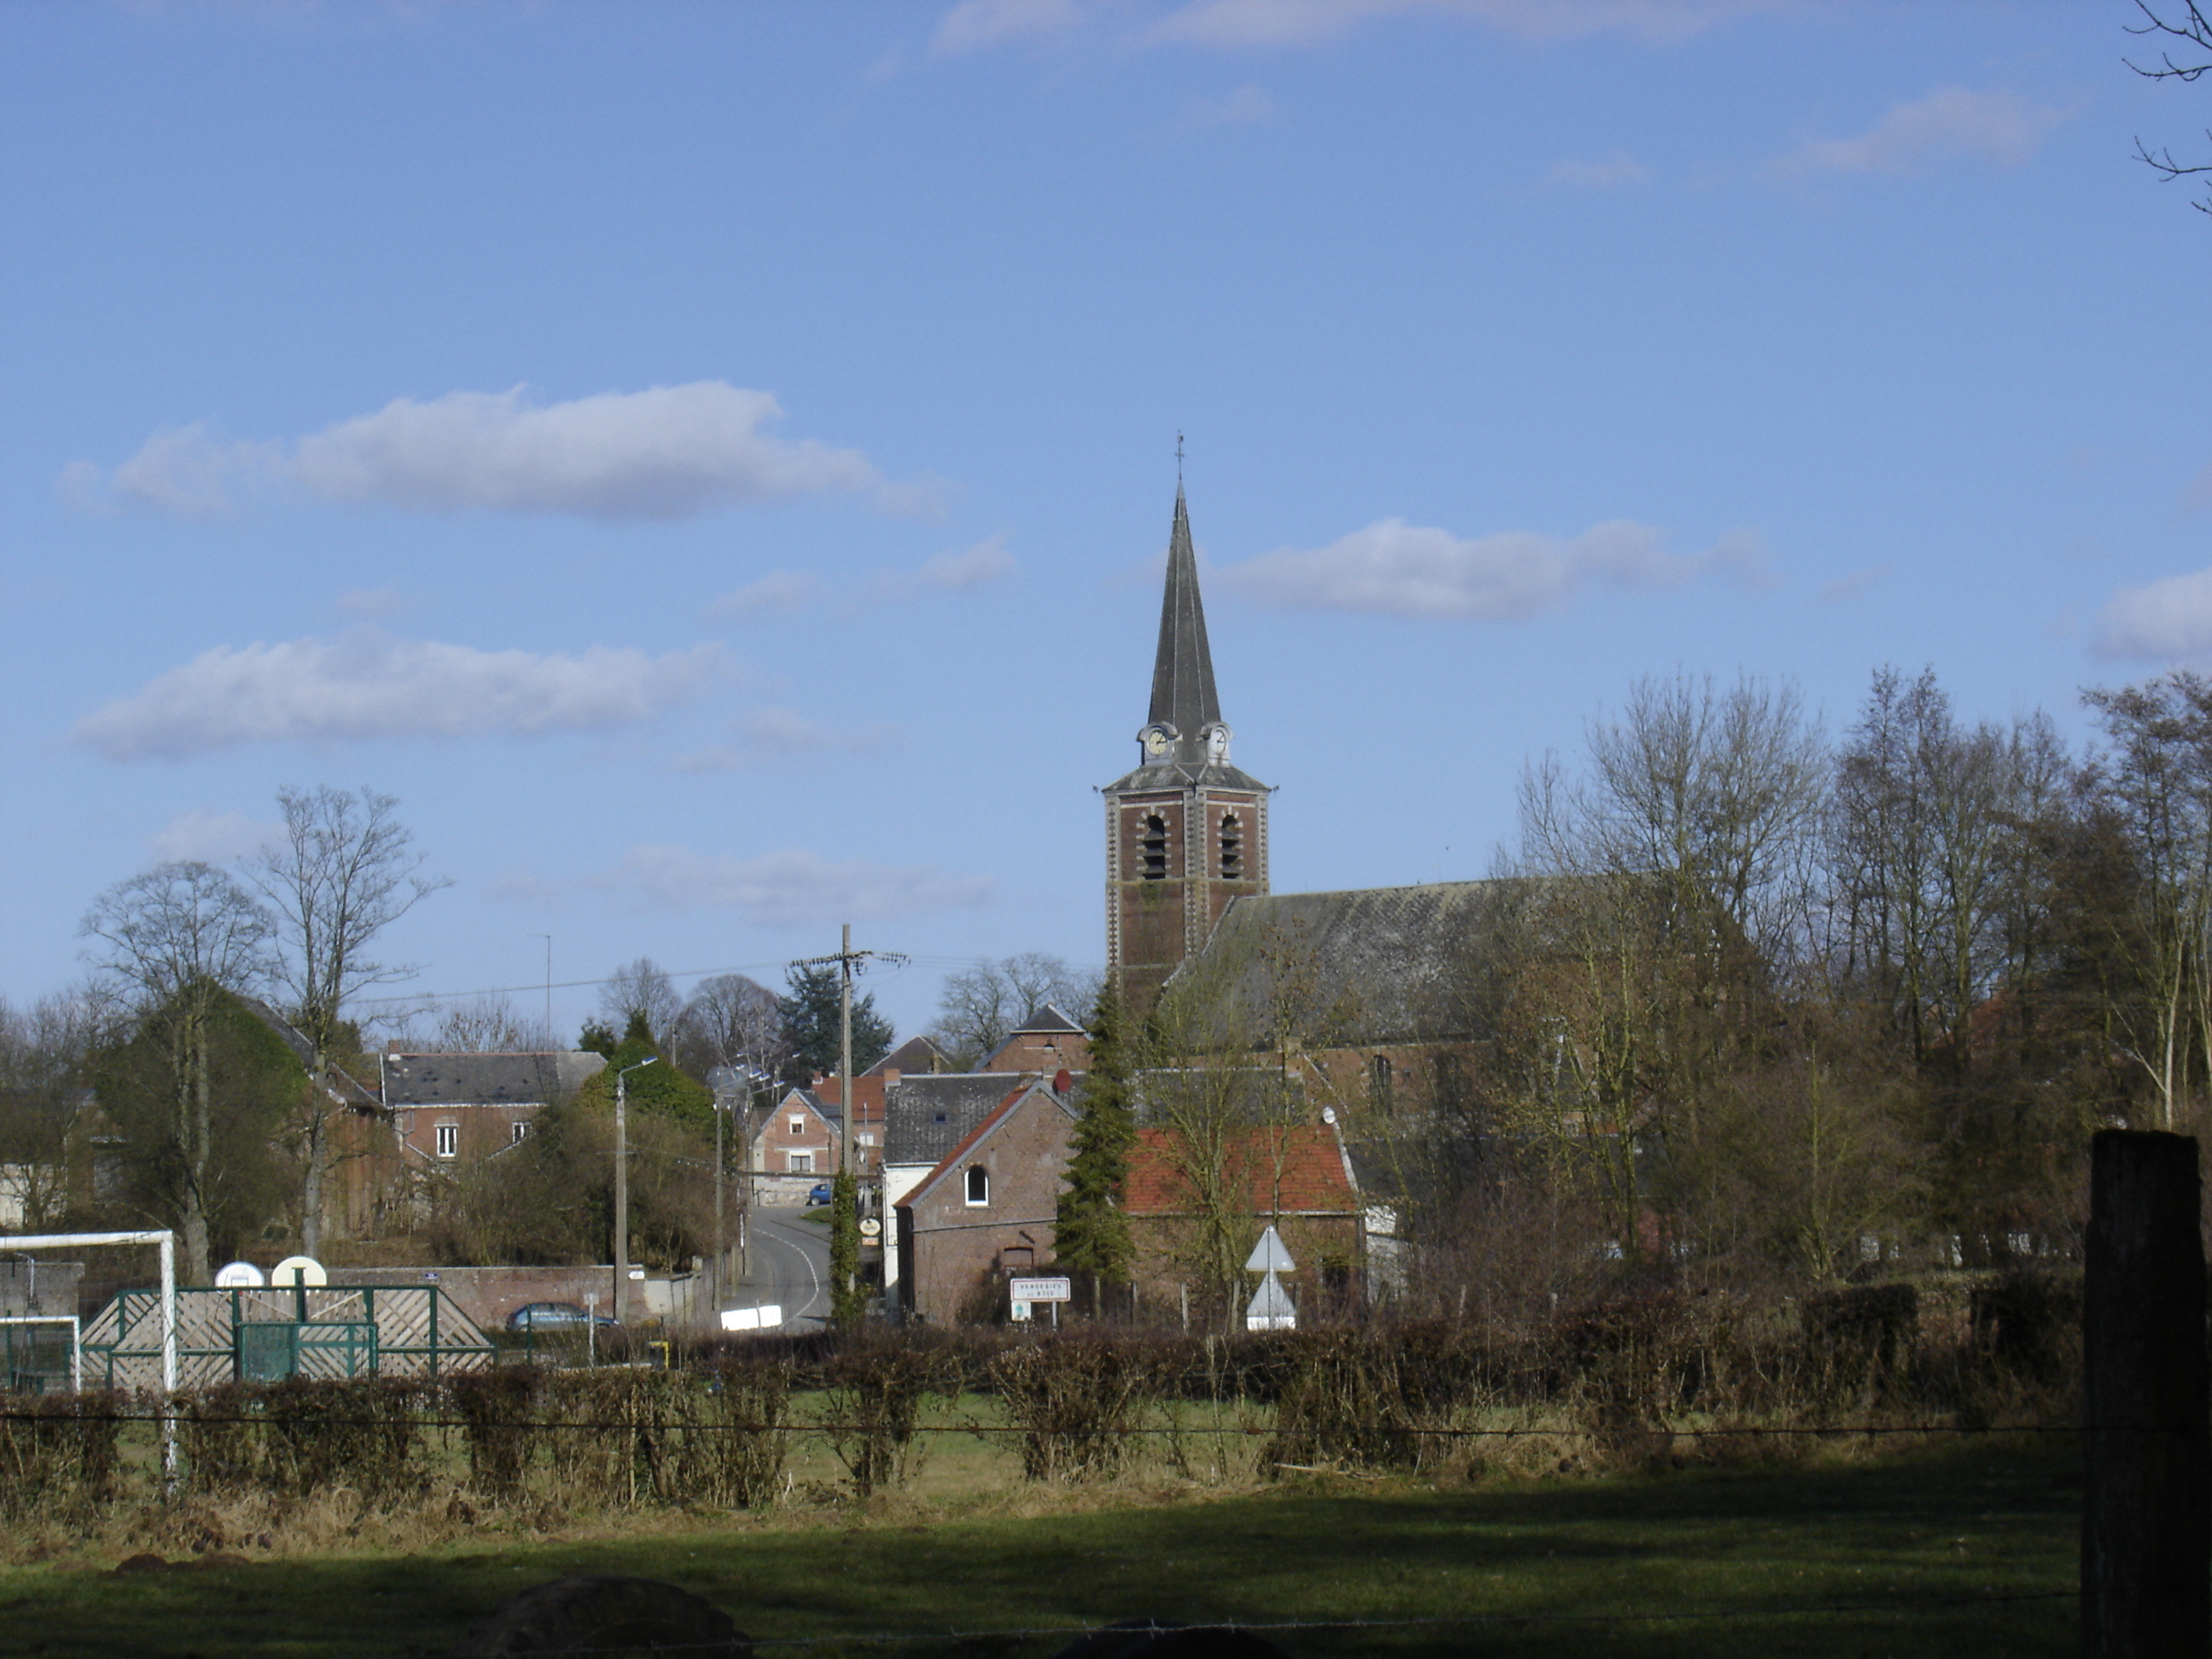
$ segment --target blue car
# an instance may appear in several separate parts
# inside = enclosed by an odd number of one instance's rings
[[[817,1182],[810,1190],[806,1200],[806,1205],[810,1207],[832,1203],[834,1195],[833,1184],[828,1182]]]

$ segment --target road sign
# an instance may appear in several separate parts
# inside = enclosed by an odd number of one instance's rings
[[[1287,1292],[1274,1273],[1269,1272],[1248,1306],[1245,1321],[1248,1330],[1295,1329],[1297,1325],[1296,1310]]]
[[[1064,1302],[1071,1300],[1071,1280],[1065,1277],[1018,1278],[1012,1279],[1009,1285],[1010,1297],[1014,1302]]]
[[[1271,1273],[1292,1271],[1295,1264],[1273,1224],[1267,1227],[1245,1266],[1246,1272]]]
[[[875,1217],[868,1217],[861,1219],[858,1224],[860,1234],[864,1237],[871,1239],[878,1237],[882,1231],[882,1222]]]
[[[1015,1299],[1011,1302],[1010,1320],[1018,1322],[1028,1322],[1031,1319],[1031,1304],[1028,1300]]]

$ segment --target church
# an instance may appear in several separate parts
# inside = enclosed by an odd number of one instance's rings
[[[1270,890],[1270,787],[1231,763],[1232,731],[1221,714],[1183,488],[1178,483],[1148,711],[1137,767],[1103,789],[1106,821],[1106,954],[1109,973],[1134,1018],[1148,1018],[1178,989],[1206,1004],[1215,1050],[1263,1054],[1318,1112],[1328,1107],[1356,1143],[1386,1135],[1463,1093],[1482,1023],[1466,991],[1472,951],[1492,932],[1504,884],[1480,881],[1283,895]]]

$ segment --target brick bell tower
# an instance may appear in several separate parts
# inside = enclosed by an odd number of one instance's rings
[[[1182,487],[1178,482],[1148,721],[1137,737],[1141,754],[1137,768],[1103,790],[1107,817],[1107,962],[1130,1012],[1139,1018],[1152,1011],[1164,983],[1186,957],[1198,951],[1232,898],[1268,891],[1267,787],[1230,763],[1231,730],[1220,716]]]

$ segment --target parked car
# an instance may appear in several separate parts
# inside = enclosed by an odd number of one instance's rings
[[[833,1182],[823,1182],[815,1184],[810,1190],[806,1199],[806,1205],[811,1207],[832,1203],[834,1195]]]
[[[543,1302],[527,1304],[514,1310],[507,1320],[507,1328],[515,1333],[545,1332],[580,1328],[588,1322],[602,1328],[612,1328],[616,1322],[611,1318],[590,1315],[581,1307],[565,1303]]]

